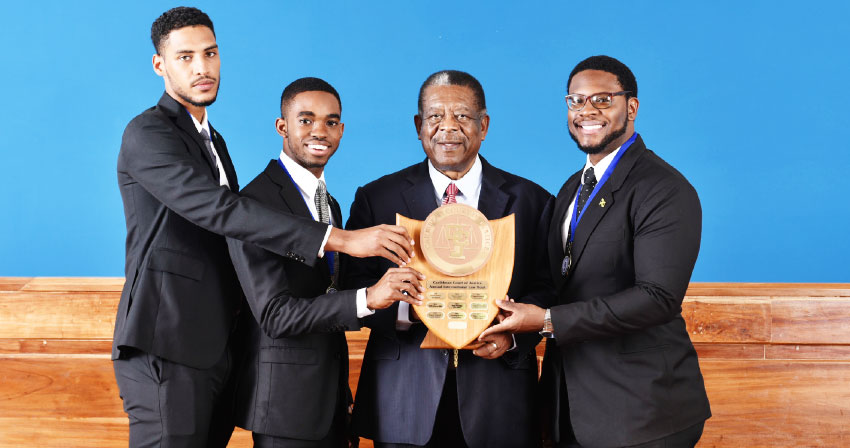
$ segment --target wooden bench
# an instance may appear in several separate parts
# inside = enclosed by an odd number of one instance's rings
[[[728,284],[692,283],[682,310],[697,349],[714,415],[707,423],[700,447],[751,447],[850,446],[850,284]],[[118,447],[127,445],[127,420],[121,406],[109,356],[114,317],[123,280],[115,278],[0,278],[0,447],[36,446],[43,447]],[[355,388],[369,330],[348,333],[351,356],[351,387]],[[237,429],[229,446],[251,447],[250,433]],[[367,440],[361,446],[372,446]]]

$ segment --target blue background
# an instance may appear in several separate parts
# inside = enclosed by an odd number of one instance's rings
[[[565,81],[572,67],[587,55],[609,54],[629,64],[638,79],[641,103],[636,127],[650,147],[682,172],[700,192],[704,214],[702,247],[693,281],[814,282],[850,282],[847,265],[850,180],[850,155],[846,135],[850,125],[849,7],[838,1],[776,2],[522,2],[221,2],[198,4],[214,21],[222,58],[222,84],[218,100],[209,110],[211,121],[226,138],[242,185],[247,184],[280,151],[281,141],[273,127],[282,88],[299,76],[320,76],[341,92],[346,135],[326,171],[329,189],[341,202],[346,217],[356,186],[424,159],[413,125],[418,87],[427,75],[444,67],[469,71],[483,83],[492,125],[481,153],[495,165],[534,180],[555,194],[564,180],[582,166],[584,159],[566,130]],[[4,4],[0,18],[3,99],[0,111],[0,276],[122,276],[125,229],[115,167],[123,128],[132,117],[156,103],[164,84],[151,70],[150,23],[174,2],[57,2]]]

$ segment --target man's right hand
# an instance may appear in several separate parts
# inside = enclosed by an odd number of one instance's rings
[[[359,258],[378,256],[385,258],[399,266],[405,266],[415,254],[413,247],[415,243],[404,227],[384,224],[363,229],[350,231],[337,228],[332,229],[324,250],[340,252]]]
[[[366,289],[366,295],[367,307],[371,310],[382,309],[387,308],[397,301],[404,301],[414,305],[421,305],[425,289],[420,282],[425,279],[424,275],[411,268],[405,267],[389,269],[375,285]]]

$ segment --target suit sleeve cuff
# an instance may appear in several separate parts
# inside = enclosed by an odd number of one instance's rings
[[[413,322],[409,320],[409,310],[410,304],[406,302],[400,301],[398,303],[398,310],[397,317],[395,325],[396,331],[407,331],[413,323]]]
[[[363,318],[369,316],[375,313],[375,311],[368,309],[366,298],[366,288],[361,288],[356,291],[356,302],[357,318]]]
[[[332,226],[328,225],[324,238],[320,246],[318,254],[318,258],[323,258],[325,253],[324,249],[328,241],[331,232]],[[365,294],[364,296],[364,304],[365,302]]]
[[[516,338],[514,334],[511,334],[512,344],[511,348],[506,351],[509,352],[513,351],[517,349],[517,345]]]

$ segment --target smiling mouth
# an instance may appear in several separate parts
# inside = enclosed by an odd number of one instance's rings
[[[576,128],[584,135],[592,135],[596,134],[600,132],[604,126],[604,123],[594,122],[584,122],[586,123],[576,124]]]
[[[306,145],[309,152],[315,156],[319,157],[323,157],[329,153],[330,145],[313,143]]]

